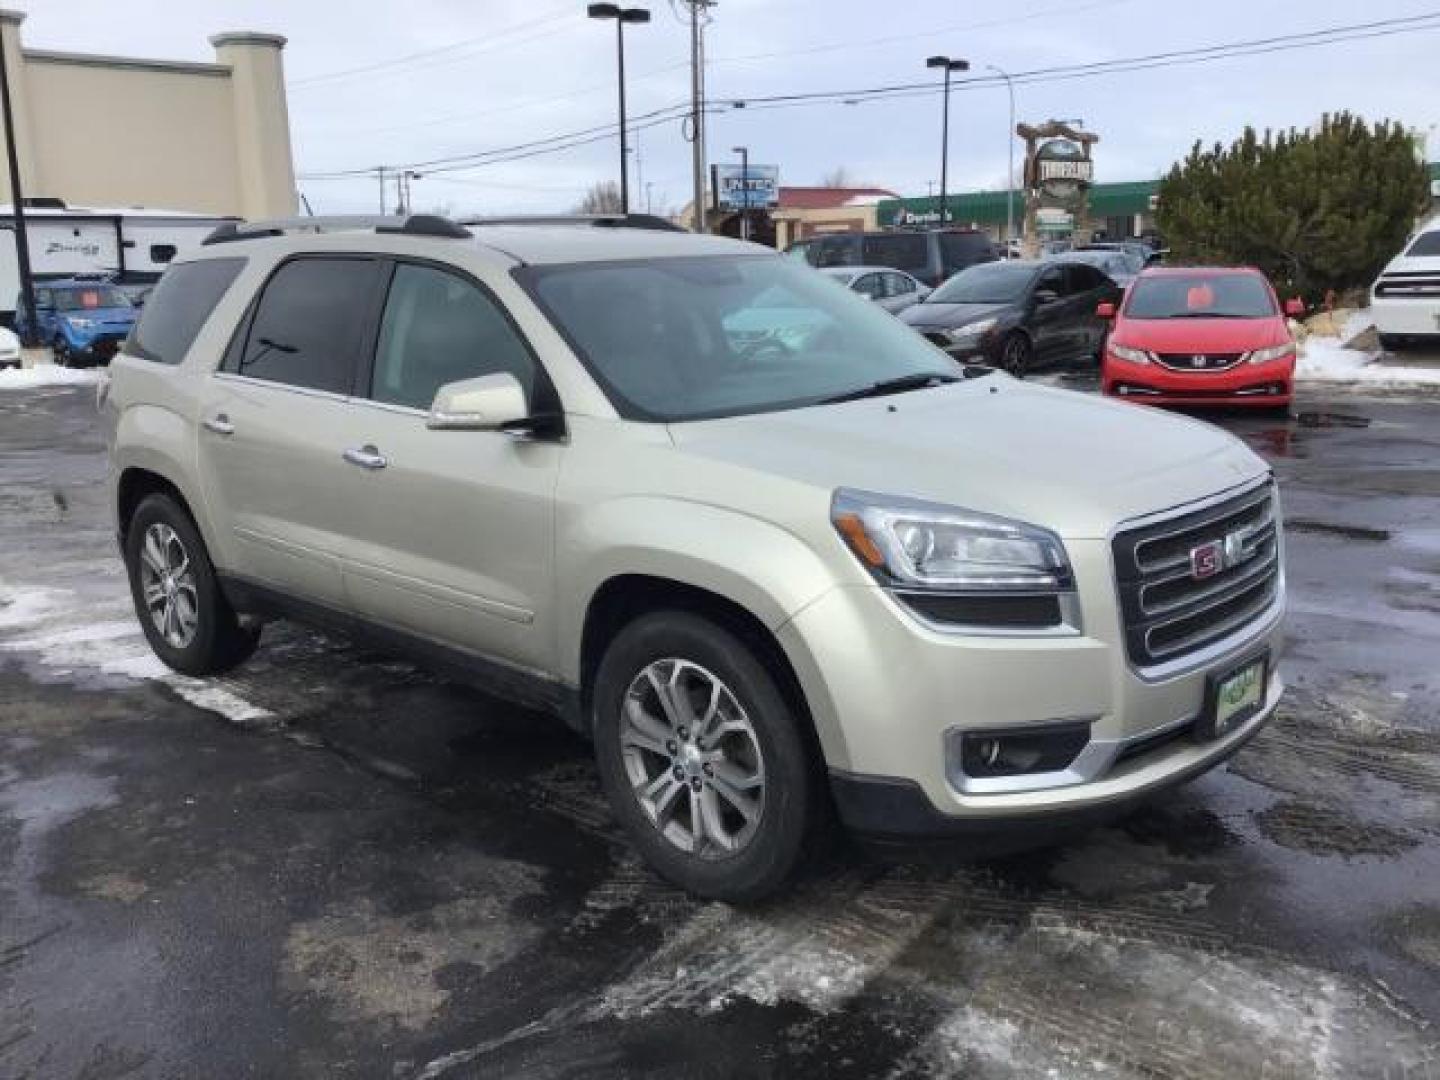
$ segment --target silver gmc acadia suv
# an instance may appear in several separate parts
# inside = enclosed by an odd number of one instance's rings
[[[1236,439],[1207,424],[1022,382],[985,368],[960,366],[908,327],[801,263],[746,243],[682,233],[640,217],[468,223],[418,215],[404,219],[318,219],[227,225],[167,271],[100,389],[110,448],[112,501],[137,613],[155,653],[176,671],[203,677],[241,664],[257,646],[263,621],[280,615],[365,635],[475,679],[490,691],[557,712],[593,739],[600,777],[616,816],[659,873],[701,896],[753,900],[784,884],[824,818],[882,843],[969,835],[971,844],[1103,818],[1224,761],[1269,718],[1282,691],[1276,661],[1285,596],[1279,506],[1268,467]]]

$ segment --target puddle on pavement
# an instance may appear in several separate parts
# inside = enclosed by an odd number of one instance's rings
[[[1308,428],[1330,428],[1334,427],[1357,428],[1369,428],[1373,422],[1367,417],[1324,411],[1305,411],[1297,414],[1295,418],[1300,426]]]

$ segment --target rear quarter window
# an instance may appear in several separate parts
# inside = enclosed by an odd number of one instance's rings
[[[245,258],[218,258],[174,265],[167,270],[149,296],[127,345],[127,352],[153,362],[175,365],[181,362],[214,309],[246,264]]]
[[[916,233],[882,236],[870,236],[865,238],[863,260],[868,265],[876,265],[914,272],[924,273],[928,268],[928,242],[925,235]]]

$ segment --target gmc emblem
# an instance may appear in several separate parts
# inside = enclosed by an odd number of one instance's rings
[[[1213,576],[1223,569],[1230,569],[1254,557],[1258,553],[1248,545],[1255,527],[1247,525],[1228,533],[1220,540],[1210,541],[1191,549],[1190,554],[1191,577],[1195,580],[1203,580]]]
[[[1224,550],[1223,541],[1211,541],[1191,549],[1190,554],[1191,577],[1196,580],[1203,580],[1213,576],[1222,569]]]

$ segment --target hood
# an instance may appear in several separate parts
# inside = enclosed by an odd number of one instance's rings
[[[671,425],[672,438],[682,452],[831,490],[842,487],[916,497],[1039,524],[1070,538],[1103,538],[1118,522],[1212,495],[1264,474],[1268,466],[1238,440],[1211,424],[1074,392],[1035,386],[998,374],[932,389],[836,405]]]
[[[136,317],[136,309],[129,307],[108,307],[102,308],[79,309],[70,311],[57,312],[58,317],[66,319],[76,318],[91,320],[111,324],[121,323],[126,324],[133,323]]]
[[[954,328],[1008,311],[1013,305],[988,303],[984,304],[931,302],[927,300],[910,306],[901,313],[900,317],[910,325]]]
[[[1115,343],[1162,353],[1237,353],[1284,343],[1292,339],[1283,319],[1278,316],[1256,319],[1216,319],[1186,318],[1143,320],[1122,320],[1115,329],[1113,339]]]

